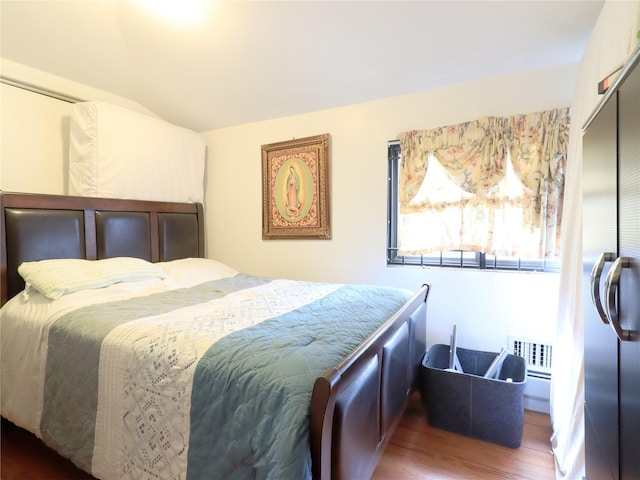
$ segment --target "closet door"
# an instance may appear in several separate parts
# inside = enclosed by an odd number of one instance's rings
[[[614,259],[618,256],[617,249],[617,100],[614,94],[603,107],[588,127],[583,140],[583,228],[584,342],[586,462],[586,473],[589,480],[618,478],[618,344],[617,339],[607,323],[603,308],[603,292],[602,285]]]
[[[618,96],[619,186],[619,256],[628,259],[628,265],[621,269],[618,292],[618,303],[620,327],[631,332],[632,339],[620,342],[619,380],[620,386],[620,478],[624,480],[629,479],[640,479],[640,340],[637,335],[640,330],[640,66],[637,65],[619,89]]]

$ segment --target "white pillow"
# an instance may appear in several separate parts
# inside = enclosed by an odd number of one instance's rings
[[[202,258],[186,258],[163,262],[159,262],[157,265],[162,268],[166,276],[166,282],[176,286],[183,287],[190,286],[237,275],[239,273],[235,269],[215,260]]]
[[[116,257],[101,260],[67,259],[51,259],[21,263],[17,271],[26,283],[48,298],[55,300],[67,294],[82,290],[101,288],[120,282],[131,282],[165,277],[164,271],[156,265],[142,259],[127,257]]]

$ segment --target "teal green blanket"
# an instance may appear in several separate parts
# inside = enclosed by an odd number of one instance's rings
[[[41,430],[45,442],[99,478],[136,478],[239,479],[250,478],[295,479],[312,478],[308,438],[309,408],[314,379],[339,362],[409,299],[409,291],[371,286],[344,286],[291,282],[272,290],[273,280],[240,275],[195,287],[79,309],[57,320],[50,331]],[[299,301],[293,309],[283,308],[279,299],[296,294],[296,288],[315,292],[312,301]],[[254,315],[257,319],[238,331],[228,325]],[[204,304],[215,307],[215,317],[205,313]],[[201,335],[217,339],[211,342],[199,339]]]

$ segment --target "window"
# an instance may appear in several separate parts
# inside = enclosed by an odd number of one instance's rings
[[[406,265],[520,271],[559,272],[560,262],[557,256],[545,259],[528,259],[505,255],[495,255],[480,251],[461,249],[459,245],[450,245],[451,249],[447,249],[434,247],[434,251],[423,253],[412,253],[413,248],[417,249],[417,244],[424,245],[423,236],[433,229],[455,229],[457,213],[445,219],[427,216],[415,225],[404,224],[399,228],[403,220],[400,211],[400,167],[402,155],[400,141],[393,141],[388,143],[388,224],[387,261],[388,265]],[[427,172],[414,198],[416,203],[423,203],[427,196],[432,204],[437,202],[441,214],[449,206],[456,204],[459,208],[460,202],[468,202],[471,206],[474,195],[460,188],[448,179],[446,172],[436,159],[431,156]],[[496,188],[515,198],[522,194],[523,186],[514,172],[511,163],[508,158],[506,176]],[[517,221],[506,222],[512,231],[504,234],[520,239],[527,234],[518,230],[521,223]],[[522,214],[514,207],[512,212],[508,207],[504,214],[507,221]],[[402,251],[399,247],[400,243],[399,234],[405,235]],[[414,247],[412,240],[419,240]],[[445,225],[448,221],[455,225]],[[453,208],[458,212],[464,209]]]

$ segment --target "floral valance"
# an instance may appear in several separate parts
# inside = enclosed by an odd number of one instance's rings
[[[449,233],[446,239],[439,239],[432,233],[426,236],[422,247],[411,240],[410,253],[425,253],[440,249],[457,248],[525,255],[545,257],[556,254],[561,222],[564,175],[567,156],[570,117],[568,108],[502,117],[486,117],[454,125],[400,133],[401,160],[399,190],[400,213],[407,232],[434,231],[433,227],[443,225],[446,217],[448,232],[460,230],[461,238],[453,241]],[[449,180],[465,193],[459,202],[433,204],[433,199],[423,193],[418,195],[428,172],[430,158],[434,158],[443,168]],[[540,234],[535,251],[518,252],[513,239],[508,248],[495,239],[511,235],[499,221],[512,222],[517,209],[521,228]],[[515,198],[505,194],[502,185],[507,173],[507,159],[511,162],[514,176],[522,185],[521,193]],[[457,227],[451,221],[455,210],[455,217],[461,220]]]
[[[400,183],[400,206],[407,204],[414,198],[424,179],[428,166],[428,155],[433,154],[447,171],[451,180],[468,193],[483,194],[505,177],[505,161],[508,150],[516,174],[531,193],[539,193],[545,181],[557,182],[564,169],[568,145],[569,125],[569,108],[505,117],[487,117],[454,125],[425,130],[416,130],[400,133],[398,137],[401,145],[402,159]]]

